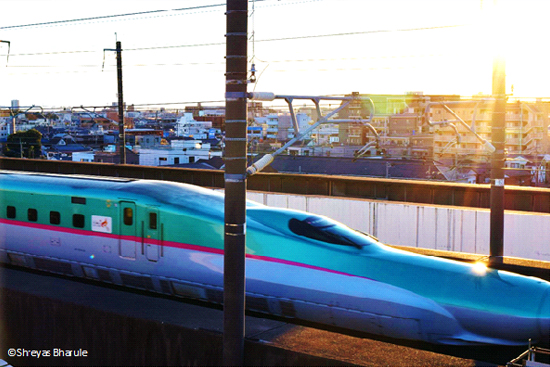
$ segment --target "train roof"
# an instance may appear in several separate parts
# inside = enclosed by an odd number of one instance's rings
[[[70,175],[22,172],[1,170],[0,175],[0,189],[10,189],[35,193],[70,195],[104,198],[113,197],[117,199],[148,198],[149,204],[164,204],[210,214],[223,214],[224,206],[224,194],[215,191],[197,186],[188,184],[164,181],[77,175]],[[255,205],[249,202],[249,205]]]

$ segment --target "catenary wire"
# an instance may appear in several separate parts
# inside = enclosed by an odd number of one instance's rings
[[[36,23],[26,24],[21,25],[1,26],[0,30],[10,30],[31,27],[66,25],[72,23],[96,21],[101,20],[118,20],[127,17],[144,16],[142,15],[155,14],[150,17],[158,16],[160,13],[164,16],[173,15],[166,13],[181,12],[192,12],[198,10],[220,8],[226,6],[226,3],[220,3],[216,4],[211,4],[188,7],[184,8],[170,9],[163,9],[146,11],[129,13],[108,15],[91,17],[62,20]],[[284,2],[282,3],[278,0],[277,5],[270,5],[275,6],[291,5],[310,2],[321,1],[324,0],[308,0],[288,2]],[[258,2],[274,1],[275,0],[253,0]]]
[[[446,25],[430,27],[422,27],[398,29],[387,29],[363,31],[354,32],[336,33],[316,35],[308,35],[280,38],[276,38],[255,40],[255,42],[263,42],[284,41],[306,39],[317,38],[336,37],[362,35],[398,32],[409,32],[429,30],[447,29],[467,26],[467,24],[459,24],[457,25]],[[201,43],[195,44],[175,45],[157,46],[134,48],[124,48],[124,51],[141,51],[167,49],[213,46],[225,46],[227,42],[212,42],[210,43]],[[32,56],[43,55],[60,54],[83,53],[96,53],[103,52],[100,50],[75,50],[73,51],[60,51],[35,53],[15,54],[10,54],[10,56]]]

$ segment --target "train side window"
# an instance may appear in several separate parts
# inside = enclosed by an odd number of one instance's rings
[[[50,224],[60,225],[60,213],[56,211],[50,211]]]
[[[76,204],[81,204],[85,205],[86,203],[86,198],[80,197],[71,197],[71,203]]]
[[[85,219],[84,215],[80,214],[73,214],[73,227],[80,228],[84,228],[85,224]]]
[[[157,229],[157,213],[149,213],[149,228],[155,230]]]
[[[130,208],[126,207],[125,209],[124,207],[124,221],[123,219],[124,224],[129,226],[133,225],[133,212],[132,208]]]
[[[29,208],[28,211],[28,220],[34,222],[38,221],[37,220],[37,210],[35,209]]]
[[[7,206],[7,218],[13,219],[16,218],[16,208],[13,206]]]

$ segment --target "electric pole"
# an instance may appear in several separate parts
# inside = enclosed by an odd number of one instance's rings
[[[225,183],[225,195],[224,266],[224,306],[223,357],[224,365],[233,366],[244,366],[245,278],[245,243],[246,209],[247,121],[247,72],[248,66],[247,54],[248,0],[228,0],[226,10],[226,112]]]
[[[505,61],[503,57],[495,57],[493,65],[492,90],[493,97],[495,101],[492,119],[492,130],[491,135],[492,143],[496,150],[492,153],[491,166],[490,216],[490,255],[489,260],[490,264],[495,264],[502,263],[503,257],[504,207],[504,172],[503,168],[505,156],[505,130],[506,126],[505,122],[506,106],[505,75]]]
[[[118,107],[119,129],[120,158],[121,159],[120,164],[126,164],[125,134],[124,125],[124,108],[123,93],[122,70],[122,61],[121,52],[122,54],[121,42],[117,40],[116,44],[117,62],[117,72],[118,94]]]
[[[120,41],[116,41],[116,49],[104,49],[104,51],[116,51],[117,69],[117,79],[118,91],[117,95],[118,99],[118,106],[119,132],[119,144],[120,160],[120,164],[126,164],[125,136],[124,123],[124,109],[123,90],[122,67],[122,50]]]

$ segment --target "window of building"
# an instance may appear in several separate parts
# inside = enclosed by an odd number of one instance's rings
[[[80,228],[84,228],[85,224],[85,219],[84,215],[80,214],[73,214],[73,227]]]
[[[12,219],[16,218],[16,208],[13,206],[7,206],[7,218]]]
[[[60,225],[60,213],[56,211],[50,211],[50,224]]]
[[[28,220],[34,222],[38,221],[37,220],[37,210],[35,209],[29,208],[28,211]]]

